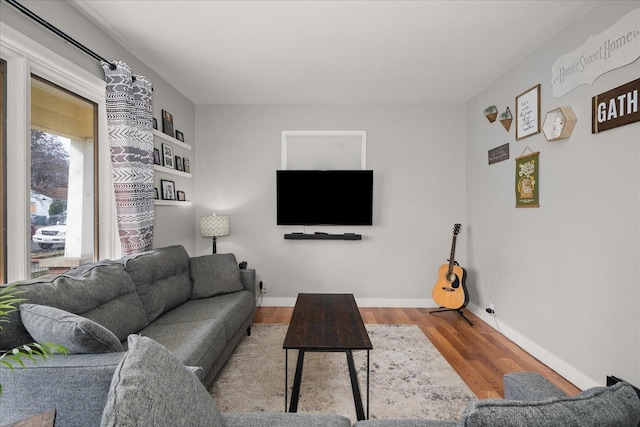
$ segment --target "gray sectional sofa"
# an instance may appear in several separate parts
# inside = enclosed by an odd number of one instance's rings
[[[56,408],[56,426],[154,427],[159,426],[264,427],[271,426],[350,427],[350,421],[343,416],[281,413],[220,413],[207,389],[241,338],[247,333],[255,313],[255,270],[240,270],[232,253],[190,258],[182,246],[172,246],[117,260],[88,264],[61,275],[20,283],[27,301],[20,305],[20,312],[13,312],[0,334],[0,350],[36,341],[50,341],[66,345],[73,354],[53,356],[45,362],[26,362],[26,367],[13,370],[0,366],[0,383],[5,388],[0,400],[0,426]],[[458,422],[449,422],[415,419],[358,421],[355,427],[522,426],[637,426],[640,421],[640,400],[631,386],[625,383],[587,390],[575,396],[567,396],[537,373],[521,372],[504,375],[505,399],[479,400],[469,405]]]
[[[21,282],[18,287],[26,292],[20,296],[28,300],[20,305],[20,312],[11,313],[0,334],[0,349],[9,349],[35,341],[53,342],[65,345],[75,354],[53,356],[45,362],[26,362],[26,368],[9,369],[0,365],[0,382],[5,390],[0,400],[0,426],[52,408],[57,409],[56,426],[92,426],[99,425],[115,369],[126,353],[128,335],[139,334],[152,339],[167,348],[182,364],[199,368],[194,370],[205,386],[209,386],[241,338],[248,332],[255,313],[255,270],[240,269],[233,254],[221,254],[190,258],[183,246],[171,246],[112,261],[96,262],[73,269],[63,275]]]
[[[220,427],[320,426],[350,427],[350,421],[342,416],[281,413],[220,413],[210,395],[193,374],[184,368],[174,356],[152,340],[145,337],[131,336],[129,351],[117,369],[112,382],[101,425],[105,427],[174,425]],[[458,422],[435,421],[418,419],[368,420],[357,422],[354,427],[435,427],[453,426],[486,427],[537,426],[562,427],[570,426],[603,427],[636,427],[640,419],[640,400],[631,386],[625,383],[619,383],[611,387],[597,387],[583,392],[575,396],[568,396],[536,372],[519,372],[505,375],[504,379],[506,399],[479,400],[469,405]],[[168,423],[163,421],[170,418],[180,421]],[[141,394],[140,390],[147,390],[146,395]],[[171,373],[163,377],[162,372]]]

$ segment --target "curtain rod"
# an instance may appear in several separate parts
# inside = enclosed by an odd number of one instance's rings
[[[102,62],[109,64],[111,69],[115,69],[116,67],[112,62],[105,59],[101,56],[94,52],[54,26],[31,11],[21,4],[16,0],[4,0],[22,13],[44,27],[79,49],[96,60]]]

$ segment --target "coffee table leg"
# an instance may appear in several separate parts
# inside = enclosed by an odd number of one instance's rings
[[[347,349],[346,352],[349,370],[354,400],[356,410],[357,420],[363,420],[365,419],[361,396],[357,378],[357,374],[354,363],[352,351]]]
[[[284,411],[287,412],[288,394],[288,349],[286,349],[285,352],[285,388],[284,392],[285,400],[285,406]]]
[[[304,357],[304,350],[299,350],[296,368],[293,387],[291,400],[289,408],[289,412],[297,412],[301,381],[303,367]]]
[[[367,350],[367,414],[366,418],[369,419],[369,412],[370,402],[369,398],[370,394],[370,350]]]

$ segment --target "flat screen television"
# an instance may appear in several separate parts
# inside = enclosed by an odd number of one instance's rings
[[[277,225],[372,225],[373,199],[373,171],[369,170],[277,170]]]

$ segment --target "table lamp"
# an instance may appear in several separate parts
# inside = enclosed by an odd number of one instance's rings
[[[218,215],[214,214],[210,216],[205,216],[200,218],[200,232],[202,237],[212,238],[213,243],[212,250],[214,255],[216,252],[216,241],[218,236],[226,236],[230,234],[230,227],[229,216],[225,215]]]

